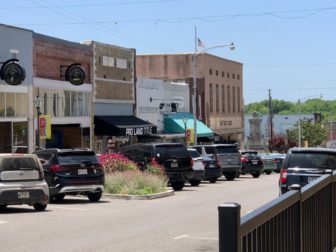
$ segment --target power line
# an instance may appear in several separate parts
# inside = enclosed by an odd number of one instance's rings
[[[80,21],[72,22],[60,22],[38,23],[25,23],[20,25],[70,25],[90,23],[97,24],[112,24],[129,23],[150,22],[154,22],[155,24],[162,23],[166,23],[170,24],[190,22],[198,21],[203,22],[218,22],[230,20],[236,18],[246,18],[268,16],[284,19],[293,19],[304,18],[318,14],[327,11],[335,11],[336,7],[333,6],[329,7],[310,9],[302,9],[282,11],[275,11],[254,13],[232,14],[213,15],[203,16],[175,17],[171,18],[162,18],[140,19],[135,19],[113,20],[105,20],[85,22]],[[310,13],[304,15],[291,17],[287,16],[280,16],[286,14],[291,14],[306,13],[308,12]],[[58,7],[69,7],[67,6],[57,6],[49,5],[51,6],[44,5],[43,8]],[[0,7],[1,10],[4,7]],[[25,8],[24,6],[20,8]]]

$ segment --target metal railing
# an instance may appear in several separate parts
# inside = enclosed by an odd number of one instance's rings
[[[284,194],[252,212],[240,218],[240,205],[237,203],[226,203],[219,206],[219,252],[325,252],[335,251],[336,241],[336,199],[336,171],[331,175],[324,175],[297,191],[290,191]]]

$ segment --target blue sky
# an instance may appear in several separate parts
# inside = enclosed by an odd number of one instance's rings
[[[222,57],[244,63],[244,104],[267,99],[269,89],[271,89],[273,98],[294,101],[310,96],[322,95],[323,99],[336,100],[336,47],[335,27],[336,23],[336,0],[308,0],[302,1],[284,0],[280,1],[260,0],[256,1],[242,0],[230,1],[220,0],[94,0],[0,0],[0,23],[31,29],[40,33],[72,41],[94,40],[136,49],[138,54],[149,53],[167,53],[190,52],[194,50],[194,27],[197,26],[198,36],[204,43],[206,47],[234,42],[237,50],[231,52],[228,48],[216,49],[208,52]]]

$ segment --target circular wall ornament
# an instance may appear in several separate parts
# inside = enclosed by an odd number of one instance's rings
[[[20,85],[25,79],[26,74],[25,71],[22,66],[15,62],[19,61],[16,59],[12,59],[10,60],[9,60],[4,63],[3,64],[0,71],[0,76],[7,84],[12,85]]]
[[[81,85],[84,83],[85,77],[85,72],[81,66],[79,65],[81,64],[71,64],[67,69],[65,73],[65,79],[74,85]]]

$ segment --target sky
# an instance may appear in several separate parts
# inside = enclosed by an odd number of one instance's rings
[[[67,0],[0,0],[0,23],[30,29],[38,33],[76,42],[87,40],[93,40],[129,48],[135,48],[138,54],[163,53],[182,53],[194,51],[195,27],[197,27],[197,35],[206,47],[234,43],[236,48],[233,52],[226,47],[209,50],[208,53],[243,63],[244,104],[268,99],[268,90],[271,90],[272,98],[295,102],[320,97],[326,100],[336,100],[336,35],[335,31],[336,19],[336,0],[280,0],[237,0],[233,1],[221,0]]]

